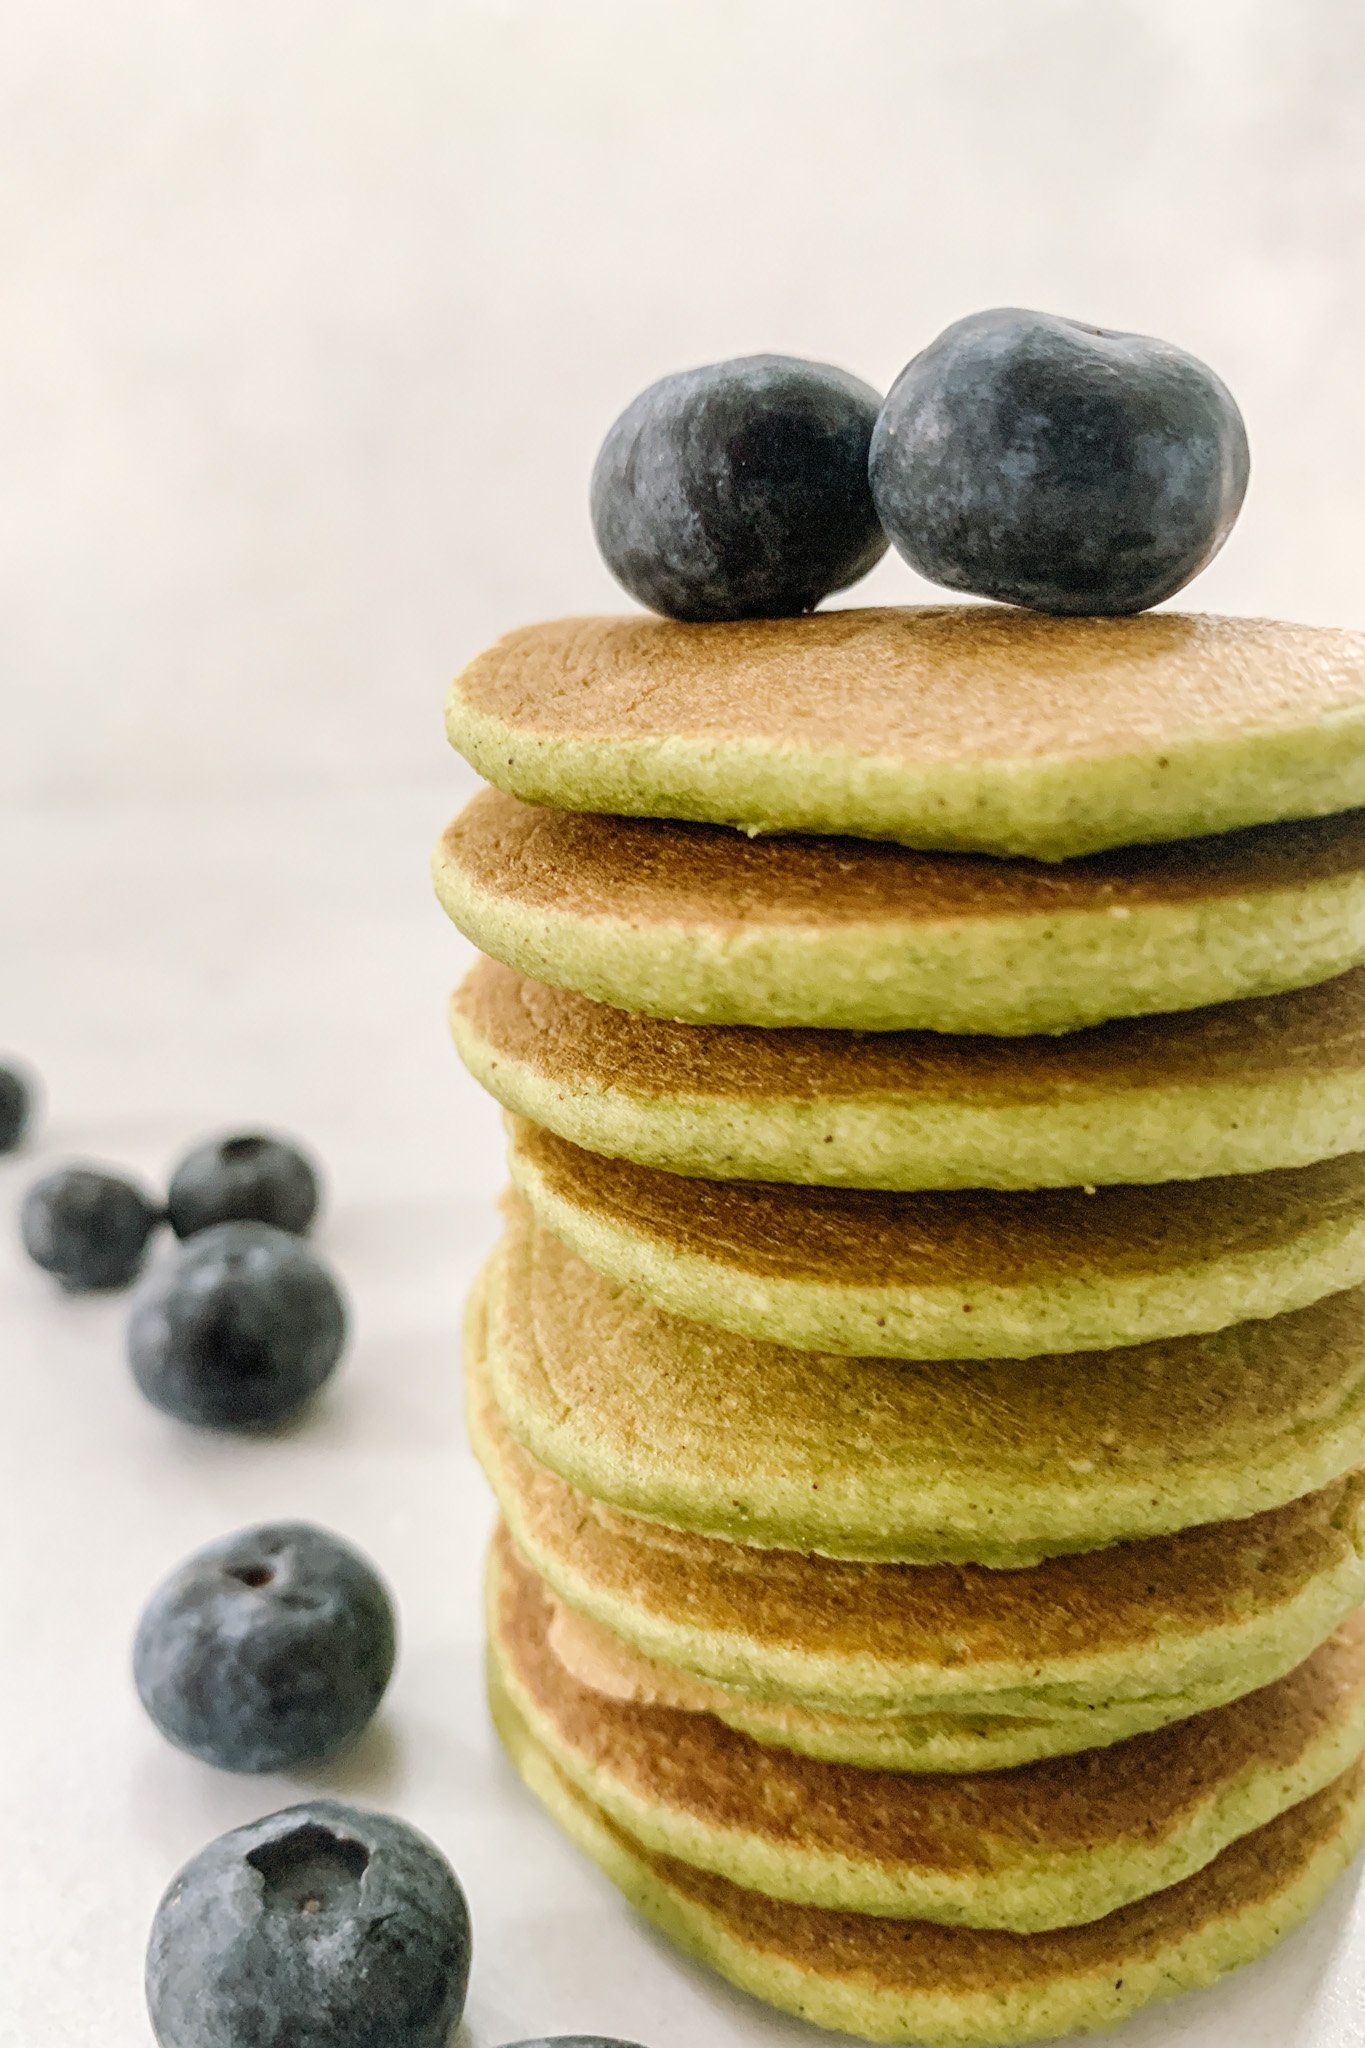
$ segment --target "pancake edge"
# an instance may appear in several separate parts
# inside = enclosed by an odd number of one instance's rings
[[[1194,1686],[1182,1694],[1177,1717],[1169,1699],[1127,1700],[1035,1718],[988,1713],[846,1714],[761,1699],[650,1658],[618,1637],[616,1645],[666,1688],[693,1694],[682,1706],[711,1715],[761,1746],[779,1748],[814,1761],[903,1774],[961,1775],[1003,1770],[1107,1746],[1228,1703],[1226,1685],[1203,1694]],[[559,1615],[574,1612],[545,1587]],[[602,1625],[576,1614],[575,1620],[608,1633]]]
[[[889,1356],[910,1360],[1026,1358],[1049,1354],[1103,1351],[1219,1331],[1239,1322],[1270,1320],[1365,1283],[1365,1193],[1356,1212],[1342,1210],[1271,1245],[1193,1259],[1188,1264],[1132,1274],[1074,1274],[1002,1287],[984,1278],[969,1287],[890,1285],[770,1275],[678,1246],[574,1199],[571,1192],[552,1185],[511,1129],[508,1146],[509,1174],[540,1222],[597,1272],[677,1317],[795,1349],[854,1356]],[[690,1198],[689,1176],[678,1176],[682,1202]]]
[[[1173,1887],[1212,1861],[1223,1849],[1329,1785],[1358,1761],[1365,1746],[1365,1686],[1359,1686],[1340,1722],[1311,1741],[1291,1764],[1262,1761],[1223,1783],[1158,1836],[1129,1836],[1086,1849],[1033,1852],[994,1836],[983,1837],[980,1867],[956,1872],[916,1869],[910,1858],[897,1867],[802,1846],[774,1845],[755,1831],[709,1824],[678,1809],[652,1809],[620,1780],[575,1752],[531,1698],[499,1637],[497,1607],[501,1573],[495,1554],[490,1551],[487,1586],[488,1655],[495,1682],[533,1738],[565,1778],[647,1850],[718,1875],[773,1899],[836,1911],[1030,1934],[1092,1922],[1140,1898]]]
[[[509,1284],[502,1248],[488,1261],[486,1363],[489,1387],[505,1428],[522,1450],[573,1489],[610,1508],[674,1529],[755,1549],[793,1550],[850,1562],[911,1565],[974,1564],[1002,1570],[1025,1569],[1053,1558],[1218,1522],[1242,1520],[1315,1492],[1365,1463],[1365,1368],[1339,1390],[1332,1415],[1280,1433],[1256,1458],[1241,1456],[1230,1466],[1182,1467],[1164,1491],[1135,1467],[1110,1476],[1102,1491],[1083,1483],[1084,1474],[1027,1486],[1018,1472],[994,1484],[979,1466],[952,1471],[949,1492],[942,1464],[898,1488],[894,1500],[860,1490],[854,1473],[837,1491],[791,1478],[777,1504],[755,1495],[737,1499],[734,1472],[723,1478],[703,1465],[675,1472],[647,1471],[619,1443],[560,1402],[538,1402],[508,1366],[519,1340],[499,1336]],[[960,1505],[964,1489],[978,1508],[973,1521]]]
[[[444,716],[448,741],[487,781],[524,800],[561,809],[722,824],[753,833],[800,832],[890,840],[928,851],[963,851],[1055,861],[1128,845],[1210,835],[1249,826],[1323,816],[1365,804],[1365,706],[1347,706],[1303,725],[1134,748],[1116,756],[1063,759],[1017,755],[921,770],[903,755],[816,752],[793,740],[675,735],[602,738],[545,733],[477,707],[466,697],[463,674],[449,685]]]
[[[614,1084],[552,1077],[500,1050],[457,1010],[458,990],[449,1007],[449,1027],[457,1053],[474,1079],[505,1108],[590,1151],[693,1177],[904,1191],[992,1188],[1009,1191],[1084,1185],[1153,1184],[1307,1165],[1365,1147],[1365,1070],[1242,1085],[1229,1082],[1147,1089],[1122,1097],[1097,1093],[1011,1107],[885,1098],[814,1101],[778,1096],[761,1100],[663,1092],[650,1095]]]
[[[457,928],[481,951],[531,977],[627,1010],[683,1022],[869,1030],[916,1029],[1009,1036],[1064,1032],[1123,1016],[1169,1013],[1316,984],[1365,962],[1365,869],[1289,888],[1213,897],[1189,904],[1002,917],[833,926],[763,925],[755,916],[733,930],[670,921],[645,926],[605,911],[588,916],[519,905],[515,898],[472,882],[440,840],[432,858],[436,897]]]
[[[816,2026],[875,2042],[927,2048],[1021,2048],[1021,2044],[1111,2025],[1159,1998],[1210,1985],[1231,1970],[1258,1958],[1311,1913],[1350,1864],[1365,1837],[1365,1784],[1355,1787],[1339,1824],[1260,1910],[1222,1915],[1153,1956],[1125,1964],[1117,1981],[1108,1969],[1084,1971],[1048,1986],[1028,1985],[1011,1992],[887,1994],[855,1976],[825,1977],[746,1945],[728,1931],[723,1920],[674,1888],[564,1780],[493,1684],[489,1687],[490,1708],[498,1738],[526,1788],[573,1843],[599,1867],[635,1909],[688,1955],[710,1967],[739,1989]]]
[[[1092,1707],[1135,1702],[1148,1728],[1218,1705],[1273,1681],[1301,1662],[1365,1599],[1365,1500],[1355,1502],[1345,1557],[1330,1571],[1318,1573],[1272,1611],[1162,1642],[1154,1663],[1152,1645],[1142,1646],[1134,1679],[1134,1649],[1089,1653],[1069,1660],[1064,1676],[1039,1685],[1037,1660],[1000,1661],[989,1684],[950,1661],[894,1664],[871,1655],[832,1657],[762,1644],[734,1633],[682,1624],[654,1615],[646,1607],[615,1604],[552,1549],[538,1543],[480,1411],[492,1398],[481,1376],[481,1299],[476,1288],[466,1314],[466,1417],[471,1445],[520,1554],[566,1606],[600,1624],[645,1655],[762,1702],[875,1717],[931,1713],[1035,1718],[1055,1715],[1071,1726]]]

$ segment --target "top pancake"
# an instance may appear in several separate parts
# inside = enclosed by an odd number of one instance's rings
[[[565,808],[902,840],[907,845],[1059,859],[1125,844],[1188,837],[1365,804],[1365,634],[1271,622],[1161,612],[1126,618],[1054,618],[994,605],[841,609],[800,618],[693,625],[640,617],[570,619],[514,631],[473,662],[452,686],[446,715],[451,740],[491,782],[524,798]]]

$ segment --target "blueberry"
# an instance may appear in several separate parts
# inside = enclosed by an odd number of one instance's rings
[[[609,2037],[571,2035],[567,2036],[543,2037],[508,2045],[508,2048],[638,2048],[638,2044],[625,2042]]]
[[[128,1332],[128,1355],[138,1384],[151,1403],[181,1420],[208,1426],[239,1428],[275,1424],[297,1411],[316,1393],[338,1363],[346,1332],[345,1306],[335,1281],[320,1260],[295,1237],[262,1223],[226,1222],[201,1231],[177,1249],[174,1259],[149,1275],[134,1297]]]
[[[142,1266],[151,1234],[163,1212],[138,1186],[122,1176],[93,1167],[68,1164],[44,1176],[27,1190],[20,1212],[21,1239],[31,1259],[73,1292],[118,1288],[128,1285]]]
[[[445,1859],[427,1838],[396,1819],[326,1800],[298,1805],[231,1831],[208,1845],[174,1878],[155,1914],[146,1959],[146,1994],[153,2030],[161,2048],[445,2048],[463,2012],[470,1968],[471,1932],[465,1896]]]
[[[140,1697],[153,1722],[170,1741],[208,1764],[238,1772],[276,1771],[319,1762],[345,1748],[368,1725],[386,1689],[394,1667],[396,1636],[393,1609],[386,1589],[369,1563],[340,1539],[307,1524],[285,1523],[247,1529],[213,1543],[184,1561],[154,1593],[141,1618],[134,1645],[134,1675]]]
[[[889,392],[872,438],[870,472],[876,508],[897,549],[923,576],[949,587],[1054,613],[1115,614],[1139,611],[1173,595],[1213,558],[1236,520],[1246,488],[1249,459],[1243,420],[1229,391],[1204,363],[1168,343],[1018,309],[998,309],[959,320],[910,363]]]
[[[0,1154],[17,1149],[30,1124],[34,1105],[35,1089],[32,1077],[20,1068],[10,1065],[0,1065]]]
[[[307,1233],[320,1201],[318,1176],[311,1162],[295,1145],[279,1137],[252,1133],[213,1138],[192,1149],[176,1167],[169,1188],[167,1212],[173,1231],[182,1239],[216,1223],[232,1220],[258,1221],[298,1235]]]
[[[799,615],[867,573],[888,547],[867,484],[868,447],[880,400],[871,386],[835,367],[779,356],[759,354],[665,377],[640,394],[611,427],[597,459],[591,485],[591,512],[598,545],[614,575],[639,602],[675,619],[702,621]]]

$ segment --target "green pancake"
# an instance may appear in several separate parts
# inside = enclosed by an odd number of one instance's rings
[[[505,1107],[589,1150],[699,1177],[895,1189],[982,1187],[1016,1189],[1172,1181],[1298,1166],[1365,1148],[1365,968],[1312,988],[1163,1017],[1122,1020],[1061,1036],[1004,1039],[925,1032],[852,1032],[679,1024],[619,1011],[482,958],[451,1001],[451,1034],[469,1070]]]
[[[903,1193],[696,1179],[589,1152],[521,1120],[511,1119],[510,1174],[539,1220],[603,1275],[678,1316],[804,1349],[918,1359],[1028,1357],[1041,1353],[1103,1349],[1219,1330],[1233,1322],[1281,1315],[1365,1282],[1365,1152],[1265,1174],[1166,1184],[1026,1192],[968,1191]]]
[[[493,1719],[510,1758],[532,1794],[642,1914],[685,1950],[752,1995],[818,2026],[877,2042],[917,2044],[917,2048],[1001,2048],[1114,2024],[1155,1999],[1198,1987],[1263,1954],[1310,1913],[1348,1866],[1365,1836],[1365,1774],[1358,1765],[1329,1787],[1232,1845],[1194,1877],[1085,1926],[1028,1934],[893,1920],[778,1902],[648,1850],[575,1789],[554,1764],[494,1680],[489,1689]]]
[[[1056,1555],[1256,1513],[1324,1485],[1365,1461],[1365,1307],[1359,1294],[1334,1296],[1294,1315],[1121,1350],[1015,1360],[911,1362],[800,1351],[700,1325],[665,1313],[606,1280],[530,1219],[521,1198],[509,1197],[507,1233],[490,1269],[486,1341],[489,1382],[507,1427],[527,1451],[578,1490],[628,1513],[734,1542],[857,1559],[1021,1567]]]
[[[776,1713],[767,1732],[837,1760],[942,1768],[984,1768],[980,1723],[1008,1742],[1039,1741],[1017,1756],[1065,1753],[1165,1724],[1275,1681],[1309,1655],[1365,1597],[1365,1474],[1357,1474],[1273,1512],[1005,1571],[973,1566],[907,1566],[840,1561],[719,1541],[626,1515],[571,1488],[516,1444],[491,1398],[485,1361],[483,1305],[477,1294],[470,1304],[466,1352],[470,1437],[518,1549],[560,1602],[648,1658],[737,1695],[733,1712],[796,1707],[822,1718],[816,1728]],[[1020,1728],[1042,1720],[1056,1725],[1055,1740]],[[866,1724],[857,1738],[844,1724],[853,1716]]]
[[[628,1010],[694,1023],[1029,1034],[1067,1031],[1115,1017],[1184,1009],[1307,986],[1365,961],[1365,811],[1154,847],[1129,848],[1055,866],[965,854],[926,854],[868,841],[804,838],[748,839],[723,827],[576,815],[537,808],[491,789],[476,797],[440,840],[433,860],[436,891],[449,916],[480,950],[529,975]]]
[[[989,1772],[1105,1746],[1224,1702],[1227,1684],[1187,1688],[1176,1704],[1168,1697],[1103,1702],[1080,1710],[1059,1708],[1045,1716],[999,1713],[846,1714],[761,1698],[645,1656],[611,1631],[552,1597],[547,1586],[546,1597],[554,1599],[548,1639],[555,1658],[581,1684],[612,1699],[709,1716],[758,1743],[797,1755],[875,1772],[959,1774]]]
[[[498,1686],[564,1777],[645,1847],[769,1897],[833,1910],[1028,1933],[1089,1922],[1193,1875],[1231,1843],[1323,1789],[1357,1761],[1365,1744],[1365,1618],[1358,1616],[1291,1675],[1235,1703],[1099,1751],[984,1775],[906,1775],[825,1764],[757,1744],[706,1715],[615,1701],[576,1681],[555,1658],[548,1639],[552,1609],[544,1591],[502,1534],[490,1558],[488,1608],[490,1658]]]
[[[449,738],[487,779],[525,799],[568,809],[703,820],[759,831],[818,831],[1053,860],[1138,841],[1168,840],[1365,804],[1365,635],[1268,621],[1158,612],[1123,618],[1054,618],[991,604],[839,609],[796,618],[700,625],[637,617],[567,619],[511,632],[455,679],[446,707]]]

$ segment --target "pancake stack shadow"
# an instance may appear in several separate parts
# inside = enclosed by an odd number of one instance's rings
[[[738,1986],[819,2025],[880,2041],[1007,2044],[1103,2025],[1260,1955],[1320,1901],[1365,1837],[1365,813],[1358,811],[1365,644],[1350,635],[1168,614],[1093,621],[945,606],[696,628],[646,620],[573,621],[509,636],[455,683],[450,736],[494,783],[447,829],[434,858],[439,897],[484,956],[451,1002],[452,1033],[466,1065],[509,1112],[505,1233],[468,1309],[469,1428],[502,1513],[487,1583],[491,1700],[501,1739],[530,1789],[647,1918]]]

